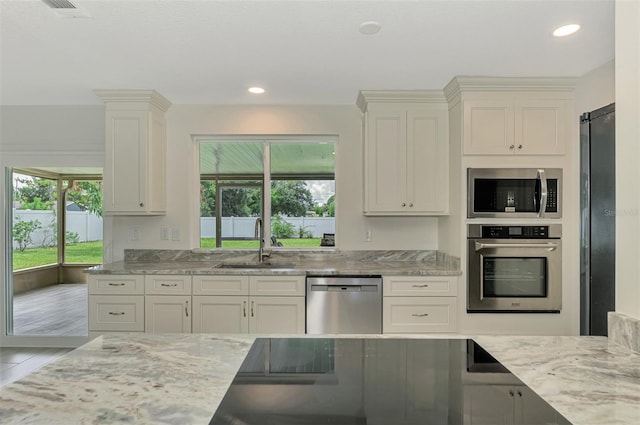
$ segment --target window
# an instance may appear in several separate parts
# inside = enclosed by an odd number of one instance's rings
[[[309,248],[323,246],[335,233],[335,139],[331,137],[311,137],[307,138],[251,139],[200,138],[200,220],[201,248],[258,248],[255,224],[258,217],[272,224],[265,228],[265,245],[274,247]]]

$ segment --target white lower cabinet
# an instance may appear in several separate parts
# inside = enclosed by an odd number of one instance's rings
[[[90,332],[104,331],[108,332],[115,331],[144,331],[144,296],[140,295],[129,296],[115,295],[90,295],[88,310],[89,320],[88,324]]]
[[[464,385],[464,425],[523,425],[546,424],[566,425],[571,424],[560,415],[532,390],[525,386],[519,385],[501,385],[484,384],[480,385]]]
[[[193,332],[206,333],[280,333],[301,334],[305,333],[305,276],[215,276],[215,280],[210,277],[194,276],[193,314]]]
[[[185,295],[179,296],[175,295],[145,295],[145,322],[144,331],[150,333],[191,333],[192,324],[191,319],[191,295]]]
[[[455,333],[457,329],[457,277],[453,276],[383,276],[383,333]]]

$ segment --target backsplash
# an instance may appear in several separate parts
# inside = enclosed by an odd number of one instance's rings
[[[609,339],[616,343],[634,351],[640,353],[640,320],[617,312],[608,312],[608,335]]]
[[[436,264],[456,269],[460,268],[460,259],[442,252],[431,250],[378,250],[344,251],[311,250],[299,251],[287,251],[273,250],[269,261],[273,263],[294,261],[303,259],[307,261],[321,261],[331,259],[339,259],[343,261],[354,261],[384,263],[404,261],[418,263]],[[204,249],[182,250],[161,250],[128,249],[124,250],[125,262],[143,262],[147,263],[158,262],[203,262],[232,260],[236,261],[249,262],[257,260],[257,252],[253,250],[220,250]]]

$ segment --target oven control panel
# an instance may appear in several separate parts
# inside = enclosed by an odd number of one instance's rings
[[[493,239],[545,239],[549,238],[549,226],[535,226],[537,225],[516,226],[510,225],[508,226],[492,225],[482,226],[482,238]]]

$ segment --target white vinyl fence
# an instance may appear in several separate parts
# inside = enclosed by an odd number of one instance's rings
[[[18,221],[39,221],[41,228],[32,232],[31,236],[32,242],[27,246],[31,248],[35,247],[54,246],[57,244],[55,229],[57,221],[57,218],[54,212],[50,210],[19,210],[13,209],[13,220],[15,224]],[[103,222],[102,217],[85,211],[67,211],[67,232],[72,232],[77,233],[79,242],[98,241],[103,239]],[[14,249],[18,249],[18,244],[14,239],[13,244]]]
[[[335,217],[283,217],[283,220],[293,225],[294,233],[294,237],[298,237],[298,231],[301,228],[311,233],[314,238],[321,238],[324,233],[335,233]],[[256,217],[222,217],[222,236],[226,238],[254,238]],[[200,228],[201,238],[216,238],[216,217],[201,217],[200,222]],[[272,219],[272,223],[276,220]]]

